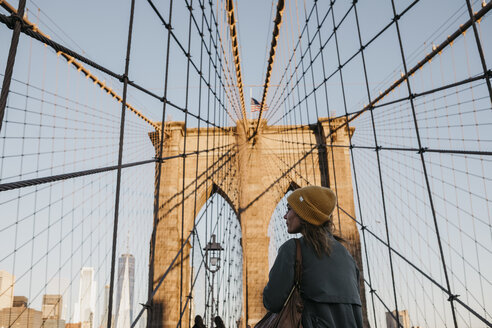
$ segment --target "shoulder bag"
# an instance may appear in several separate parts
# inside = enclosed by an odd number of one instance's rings
[[[295,275],[294,284],[287,299],[284,304],[282,310],[278,313],[268,312],[255,326],[255,328],[302,328],[302,322],[303,302],[300,293],[300,287],[302,271],[302,257],[300,243],[299,239],[295,239],[296,245]]]

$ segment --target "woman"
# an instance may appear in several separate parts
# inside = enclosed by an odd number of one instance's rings
[[[286,221],[288,234],[302,233],[300,240],[302,259],[302,267],[301,294],[304,304],[302,319],[303,328],[327,327],[334,328],[362,328],[362,311],[359,290],[359,271],[355,262],[344,246],[340,244],[332,234],[333,225],[332,214],[336,204],[336,197],[332,190],[317,186],[309,186],[295,190],[287,199],[288,203],[288,210],[284,217]],[[279,313],[294,284],[294,269],[296,246],[294,239],[290,239],[279,248],[277,257],[269,275],[269,281],[263,292],[263,298],[264,306],[270,311]]]

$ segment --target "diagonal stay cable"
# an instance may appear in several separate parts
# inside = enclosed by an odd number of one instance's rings
[[[151,159],[149,160],[134,162],[120,165],[115,165],[111,166],[74,172],[63,174],[55,175],[47,177],[24,180],[8,183],[0,184],[0,192],[10,190],[26,187],[63,180],[99,173],[115,170],[119,168],[127,168],[146,164],[155,162],[155,159]]]
[[[219,42],[210,34],[210,40],[212,43],[215,50],[215,56],[219,53],[218,47],[220,46],[220,49],[223,56],[218,58],[218,63],[211,58],[212,51],[211,53],[212,44],[208,47],[204,38],[204,31],[207,30],[211,33],[212,28],[206,17],[205,10],[205,1],[199,1],[199,6],[202,12],[202,18],[205,22],[205,26],[199,27],[196,19],[192,11],[192,6],[185,0],[185,3],[190,11],[193,23],[201,37],[201,47],[204,47],[206,52],[209,53],[210,58],[209,59],[216,70],[215,73],[218,74],[217,66],[219,66],[225,77],[226,81],[230,85],[234,85],[234,79],[228,63],[226,54],[222,40],[219,35],[217,38]],[[221,85],[228,94],[228,100],[234,99],[233,108],[238,118],[240,115],[237,109],[240,105],[240,100],[237,94],[228,90],[225,85]],[[216,27],[219,26],[212,11],[212,17]],[[212,2],[210,0],[208,5],[212,6]],[[202,71],[201,67],[198,72]],[[203,78],[199,80],[202,82]],[[222,62],[225,61],[225,64]]]
[[[13,31],[6,65],[4,78],[2,84],[2,88],[0,92],[0,131],[1,129],[3,120],[5,112],[5,109],[9,92],[11,80],[13,72],[13,67],[15,62],[19,38],[22,26],[22,17],[24,13],[25,8],[26,0],[20,0],[19,5],[18,12],[10,17],[9,26]]]
[[[373,108],[377,103],[405,81],[407,81],[409,77],[426,64],[430,62],[434,57],[444,50],[447,46],[452,44],[459,36],[464,34],[471,25],[473,20],[470,19],[459,27],[459,28],[444,41],[431,52],[427,55],[405,74],[384,91],[375,98],[367,105],[350,117],[346,122],[335,128],[333,132],[335,132],[354,120],[365,112]],[[492,9],[492,2],[490,2],[474,15],[474,20],[480,19]],[[413,94],[408,96],[412,99]]]
[[[75,59],[77,59],[123,82],[123,76],[115,73],[104,67],[93,62],[85,57],[83,57],[58,44],[57,45],[66,49],[63,50],[57,49],[51,43],[39,40],[49,45],[57,51],[57,55],[61,55],[70,64],[75,67],[78,71],[83,73],[87,78],[92,80],[93,82],[119,102],[123,102],[123,98],[108,86],[103,81],[99,80],[97,76],[93,74],[79,62]],[[27,29],[52,42],[50,36],[44,33],[34,24],[27,19],[27,17],[23,17],[22,25],[22,32],[26,33]],[[130,104],[125,101],[126,108],[127,108],[140,118],[158,130],[161,127],[148,118],[140,111]],[[16,15],[17,11],[7,1],[3,0],[0,5],[7,10],[12,15]],[[12,18],[1,15],[0,20],[9,26],[8,20]],[[6,88],[7,92],[10,88]]]
[[[275,100],[277,93],[280,89],[282,82],[286,77],[293,60],[295,61],[298,48],[300,48],[300,44],[302,39],[302,37],[307,30],[307,21],[300,32],[298,37],[296,37],[297,41],[295,44],[294,48],[283,73],[279,81],[278,86],[275,90],[271,100]],[[279,95],[281,97],[285,92],[285,91],[293,77],[296,73],[299,63],[294,67],[294,69],[290,76],[289,80],[286,81],[284,87]],[[332,6],[330,6],[330,10],[329,9],[319,25],[320,29],[323,24],[331,9]],[[285,104],[285,99],[277,108],[277,104],[280,98],[271,106],[272,109],[280,108],[283,102]],[[314,11],[315,6],[313,5],[308,16],[307,20],[309,21]],[[301,57],[303,57],[307,54],[301,52]],[[317,32],[313,37],[313,41],[316,36]],[[333,0],[333,4],[336,2]]]
[[[435,93],[442,91],[462,85],[482,80],[492,76],[492,70],[489,69],[485,74],[480,74],[476,76],[464,79],[460,81],[448,84],[443,86],[428,90],[418,93],[414,93],[410,96],[401,97],[401,98],[380,104],[376,104],[372,107],[374,109],[391,105],[399,103],[404,101],[408,101],[411,97],[414,98],[419,98],[419,97]],[[345,114],[338,116],[331,118],[333,119],[345,117]],[[359,113],[359,111],[350,113],[347,115],[354,115]]]
[[[352,10],[353,4],[345,13],[342,18],[335,27],[330,35],[323,45],[321,45],[319,50],[309,62],[306,68],[303,68],[299,77],[297,71],[300,65],[302,65],[304,57],[306,56],[311,47],[307,47],[305,52],[303,53],[301,48],[301,58],[299,63],[294,68],[296,78],[298,79],[292,85],[291,89],[287,93],[286,97],[293,92],[297,87],[308,71],[313,65],[316,62],[317,58],[321,56],[323,50],[331,39],[335,36],[335,31],[341,26]],[[344,63],[340,65],[330,74],[324,77],[324,80],[317,86],[313,88],[310,92],[305,94],[304,98],[299,100],[288,112],[283,115],[284,116],[301,104],[319,88],[329,80],[335,76],[340,70],[352,60],[353,60],[360,51],[359,49],[348,59]],[[290,82],[293,80],[294,75],[292,73],[282,91],[273,106],[273,109],[270,116],[272,116],[279,110],[281,105],[285,102],[285,97],[281,102],[281,98],[285,93]],[[324,22],[330,12],[331,14],[333,5],[331,5],[324,18],[321,24]],[[317,30],[308,44],[312,44],[316,36],[319,32]]]
[[[418,272],[440,289],[451,298],[453,298],[453,301],[458,303],[468,310],[489,327],[492,327],[492,323],[484,318],[469,306],[454,295],[450,294],[446,287],[443,286],[433,278],[426,273],[418,266],[405,257],[405,256],[392,247],[388,246],[386,242],[375,233],[366,226],[362,225],[358,220],[340,206],[340,210],[352,220],[361,227],[361,230],[367,231],[371,235],[378,241],[386,247],[393,253],[403,260]]]
[[[360,149],[373,150],[400,151],[409,152],[413,152],[419,154],[420,152],[439,153],[454,154],[469,155],[488,156],[492,156],[492,151],[469,150],[461,149],[451,149],[433,148],[423,147],[422,149],[411,147],[390,147],[382,146],[378,144],[378,146],[360,146],[353,144],[351,145],[334,145],[329,147],[337,148]],[[318,148],[329,146],[325,143],[315,144],[316,143],[303,142],[289,141],[282,139],[278,139],[270,137],[264,137],[267,139],[274,141],[285,143],[295,144],[302,145],[314,146]]]
[[[147,0],[147,1],[164,26],[168,31],[170,36],[175,42],[186,57],[190,57],[191,56],[186,50],[178,39],[174,32],[171,24],[166,22],[152,0]],[[212,92],[217,100],[218,100],[221,106],[226,112],[232,121],[234,121],[234,119],[229,111],[225,105],[222,101],[218,99],[218,95],[214,92]],[[194,69],[199,75],[201,79],[204,79],[202,72],[199,69],[197,65],[194,61],[190,60],[190,63]],[[226,87],[221,80],[221,86],[225,91]],[[210,84],[205,80],[204,81],[210,89]],[[232,105],[234,103],[230,98],[229,101]],[[229,94],[228,97],[229,99]]]
[[[0,192],[5,191],[48,183],[69,179],[105,172],[118,169],[118,165],[104,167],[95,169],[85,170],[51,176],[18,181],[9,183],[0,184]],[[166,160],[182,157],[191,156],[201,153],[209,152],[229,147],[231,144],[227,145],[199,151],[195,151],[187,153],[164,157],[158,157],[153,159],[142,161],[127,163],[121,165],[121,168],[127,168],[155,162],[162,162]]]
[[[145,311],[151,307],[151,302],[160,287],[171,270],[174,268],[176,260],[180,257],[182,253],[184,248],[188,243],[190,237],[194,235],[198,236],[196,229],[197,226],[205,215],[206,211],[212,202],[211,201],[206,204],[205,210],[201,214],[200,218],[196,222],[193,228],[189,233],[186,239],[184,239],[178,251],[173,259],[169,265],[168,265],[166,270],[160,278],[157,284],[149,295],[147,302],[144,304],[142,304],[142,309],[141,309],[131,325],[130,328],[134,328]]]
[[[221,70],[226,76],[226,80],[233,84],[234,79],[228,63],[226,54],[223,43],[220,37],[217,34],[217,41],[213,36],[211,32],[212,30],[212,22],[217,28],[218,24],[214,13],[213,11],[210,13],[211,17],[209,22],[206,16],[205,9],[205,1],[199,1],[199,5],[201,9],[202,13],[202,18],[206,26],[199,27],[195,17],[191,11],[191,14],[194,24],[201,37],[201,47],[204,47],[206,52],[209,54],[212,65],[217,68],[217,65],[220,66]],[[234,97],[228,95],[228,100],[231,101],[231,98],[234,98],[234,111],[239,118],[239,115],[236,107],[238,106],[241,107],[240,103],[240,99],[238,99],[238,95],[234,93]],[[212,59],[211,55],[211,51],[212,45],[215,50],[215,55],[219,55],[218,47],[220,46],[221,53],[223,56],[223,58],[219,56],[218,63]],[[205,29],[209,31],[210,35],[209,35],[211,44],[209,48],[206,43],[203,37]],[[210,0],[209,1],[210,8],[212,8],[212,1]],[[188,1],[186,0],[184,1],[188,6]],[[201,67],[197,72],[201,72]],[[225,84],[221,86],[225,89]],[[222,62],[224,60],[226,65]],[[227,89],[226,87],[225,91],[228,92]],[[215,72],[217,75],[217,70]],[[199,80],[202,81],[203,79]]]
[[[120,102],[120,98],[112,89],[107,86],[88,70],[75,60],[76,59],[102,72],[123,82],[123,75],[118,74],[103,66],[52,40],[46,35],[39,31],[35,25],[24,22],[20,31],[43,43],[51,47],[58,53],[62,54],[65,59],[77,68],[77,70],[82,70],[84,74],[100,87]],[[128,84],[137,89],[181,111],[197,119],[213,125],[215,124],[200,117],[175,104],[165,97],[159,96],[133,81],[128,80]],[[154,122],[147,118],[139,111],[131,105],[127,103],[127,107],[139,117],[151,125],[158,130],[160,130],[160,123]],[[12,18],[4,15],[0,14],[0,22],[10,27],[12,22]],[[224,103],[220,102],[221,107],[227,111]],[[202,80],[203,78],[201,72],[197,70]],[[209,83],[204,80],[205,84],[210,88]],[[197,69],[196,65],[191,61],[193,67]],[[212,92],[217,99],[218,96],[216,93]],[[216,126],[216,127],[224,129],[222,127]],[[223,89],[226,86],[222,85]],[[4,0],[2,4],[6,3]],[[174,34],[171,35],[175,38]]]
[[[470,0],[466,0],[466,3],[470,19],[472,21],[472,25],[473,33],[475,38],[477,49],[480,59],[484,74],[485,73],[487,73],[488,69],[485,59],[485,57],[479,34],[477,30],[476,21],[479,21],[479,19],[475,18],[473,12]],[[492,103],[492,86],[490,80],[490,76],[487,75],[486,82],[488,90],[490,100]],[[490,1],[489,4],[491,3]]]
[[[260,125],[261,120],[264,107],[266,105],[266,101],[273,65],[275,57],[275,54],[278,43],[277,41],[279,36],[280,31],[280,27],[282,23],[283,12],[285,7],[285,0],[278,0],[277,5],[277,11],[276,16],[274,22],[275,23],[274,28],[272,35],[271,47],[267,64],[267,70],[264,85],[263,93],[261,103],[260,110],[257,123],[254,134],[255,136],[258,132],[258,129]]]
[[[324,80],[292,108],[289,112],[303,102],[314,92],[334,76],[340,70],[351,62],[359,54],[379,37],[383,33],[394,24],[394,20],[392,20],[366,43],[359,48],[356,52],[330,74],[324,78]],[[306,70],[310,68],[310,67],[322,53],[323,50],[334,35],[333,31],[326,41],[321,45],[319,50],[307,67]],[[338,30],[349,14],[354,7],[353,4],[345,13],[333,30]],[[276,112],[285,101],[286,97],[277,105],[281,98],[279,98],[272,107],[271,116]],[[411,4],[401,12],[400,16],[404,15],[407,12],[421,0],[414,0]],[[301,76],[296,82],[287,95],[293,92],[294,88],[299,84],[300,80],[307,71],[303,71]],[[293,77],[292,73],[286,85],[283,89],[279,97],[283,95],[287,89],[289,83]],[[326,13],[320,24],[320,29],[327,17],[330,12],[330,8]],[[308,41],[309,44],[312,44],[318,32],[316,32],[311,40]],[[301,53],[301,58],[306,57],[307,49],[305,53]],[[306,24],[303,31],[300,35],[299,39],[301,39],[304,31],[306,28]],[[295,67],[296,71],[300,64],[299,62]],[[283,118],[287,113],[280,118],[276,122]],[[290,66],[291,62],[290,60],[288,66]],[[311,19],[309,15],[308,20]],[[286,69],[287,72],[288,67]]]

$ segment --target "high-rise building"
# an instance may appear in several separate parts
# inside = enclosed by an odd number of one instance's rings
[[[7,308],[11,308],[13,305],[14,283],[15,279],[13,275],[8,272],[4,270],[0,270],[0,309]]]
[[[401,310],[403,311],[398,311],[398,317],[400,325],[404,328],[411,328],[410,323],[408,312],[407,310]],[[396,319],[396,311],[391,311],[393,312],[386,312],[386,318],[387,328],[398,328],[398,324]]]
[[[74,318],[74,322],[80,322],[82,327],[83,328],[94,328],[94,320],[96,304],[96,300],[97,284],[94,280],[94,269],[91,267],[83,267],[80,273],[79,296],[76,306]]]
[[[24,296],[14,296],[13,299],[13,307],[27,307],[28,302],[28,298]]]
[[[15,296],[13,302],[13,306],[8,308],[4,308],[0,310],[0,327],[28,328],[39,328],[42,323],[42,316],[41,311],[37,311],[33,309],[27,308],[27,297],[21,297]]]
[[[65,328],[65,321],[61,319],[62,306],[63,304],[61,295],[43,295],[42,310],[43,328]]]
[[[133,308],[134,286],[134,276],[135,260],[132,254],[124,254],[119,258],[118,267],[118,285],[116,297],[116,309],[115,328],[129,328],[133,317]]]
[[[45,294],[44,296],[43,294],[42,309],[42,318],[45,319],[61,319],[61,312],[63,303],[62,299],[62,295],[51,295]]]
[[[116,309],[115,328],[129,328],[133,318],[134,283],[135,259],[133,255],[129,254],[124,254],[119,258],[118,265],[118,281],[116,297]]]
[[[108,313],[109,295],[110,287],[109,285],[105,285],[104,290],[104,304],[102,309],[101,310],[103,314],[102,315],[101,319],[100,328],[105,328],[107,327],[108,319]]]

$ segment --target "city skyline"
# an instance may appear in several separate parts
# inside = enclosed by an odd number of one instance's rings
[[[41,326],[45,328],[103,328],[107,327],[109,296],[110,285],[103,283],[102,291],[98,290],[94,267],[83,267],[79,270],[78,279],[74,280],[71,285],[78,287],[78,294],[74,295],[77,300],[71,304],[70,297],[64,300],[68,287],[63,294],[49,293],[43,294],[41,304],[36,306],[34,301],[25,296],[16,295],[14,291],[16,286],[15,276],[5,270],[0,270],[0,323],[0,327],[8,327],[16,323],[21,323],[25,326],[17,328],[30,327],[34,328]],[[119,327],[129,327],[133,318],[134,285],[135,281],[135,258],[132,254],[124,253],[119,257],[117,278],[115,285],[112,320],[112,326],[115,327],[119,316],[123,316],[124,320],[119,322]],[[2,320],[2,311],[6,313],[8,319]],[[10,322],[4,320],[12,320]]]
[[[75,308],[79,307],[80,311],[79,317],[74,317],[73,323],[62,319],[63,311],[63,296],[58,294],[43,294],[41,311],[28,307],[30,303],[27,297],[13,294],[15,283],[15,277],[5,270],[0,270],[0,323],[0,327],[10,327],[14,325],[19,328],[34,328],[38,327],[49,328],[89,328],[93,327],[106,328],[107,324],[107,312],[110,285],[104,285],[104,301],[99,325],[94,324],[97,306],[96,302],[92,303],[93,297],[93,292],[96,288],[97,283],[93,280],[94,271],[93,267],[84,267],[80,269],[79,286],[79,302],[74,304]],[[114,305],[115,310],[112,316],[113,320],[112,327],[119,328],[129,328],[132,322],[133,303],[129,300],[133,294],[134,272],[134,258],[132,254],[122,254],[118,260],[117,290]],[[409,310],[399,310],[398,315],[399,321],[402,328],[418,328],[421,326],[410,326]],[[386,328],[397,328],[398,324],[394,316],[397,314],[396,310],[391,312],[385,312],[386,320]],[[11,294],[4,293],[11,290]]]

